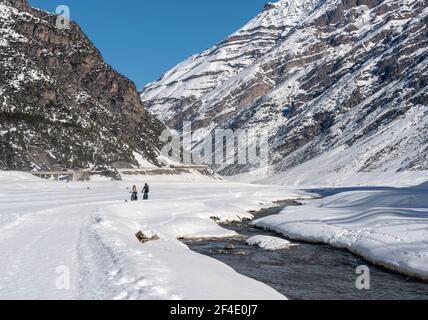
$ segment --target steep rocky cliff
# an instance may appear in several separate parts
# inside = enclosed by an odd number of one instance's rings
[[[195,97],[178,99],[179,104],[172,104],[163,96],[170,84],[155,94],[152,88],[159,88],[177,73],[190,74],[198,70],[185,63],[180,65],[158,82],[150,85],[142,91],[142,98],[157,115],[166,119],[169,126],[179,129],[179,125],[168,119],[194,120],[195,129],[207,134],[214,128],[253,129],[254,134],[269,136],[270,152],[269,175],[282,172],[281,177],[292,179],[312,175],[352,174],[359,172],[402,172],[428,169],[428,8],[427,0],[320,0],[304,9],[292,28],[285,28],[273,45],[264,53],[227,80]],[[305,2],[290,0],[267,6],[264,13],[282,11],[283,25],[289,11],[283,5],[301,7]],[[234,174],[255,169],[248,166],[222,166],[221,173]]]
[[[105,63],[99,52],[76,24],[71,23],[70,29],[61,30],[55,26],[56,16],[43,11],[31,8],[25,0],[0,0],[0,169],[30,170],[38,169],[94,168],[111,166],[122,167],[139,166],[138,159],[142,158],[156,165],[160,165],[157,158],[161,143],[157,140],[165,126],[145,110],[133,83],[115,71]]]

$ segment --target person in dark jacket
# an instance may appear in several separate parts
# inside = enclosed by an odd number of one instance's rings
[[[136,186],[134,185],[132,189],[132,192],[131,201],[138,201],[138,191]]]
[[[142,193],[143,191],[143,200],[148,200],[149,198],[149,194],[150,188],[149,190],[149,185],[146,183],[144,186]]]

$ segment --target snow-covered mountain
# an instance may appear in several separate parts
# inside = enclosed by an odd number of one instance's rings
[[[205,118],[201,117],[196,120],[195,115],[199,112],[205,96],[250,66],[275,46],[282,35],[287,33],[296,26],[300,19],[315,6],[317,0],[302,0],[298,2],[290,2],[268,3],[260,14],[236,32],[222,42],[212,48],[191,57],[167,73],[158,81],[148,85],[143,90],[141,96],[143,101],[149,108],[155,114],[171,128],[181,129],[183,119],[199,121],[195,125],[202,128],[210,127]]]
[[[428,67],[428,2],[423,0],[323,0],[306,2],[291,0],[268,5],[258,17],[223,43],[179,65],[157,82],[149,85],[142,91],[142,99],[150,108],[153,113],[165,121],[168,126],[179,131],[182,120],[192,120],[194,129],[207,134],[215,128],[250,129],[256,134],[269,136],[271,161],[270,174],[274,182],[311,180],[314,176],[326,177],[336,174],[344,176],[358,172],[397,172],[427,170],[428,166]],[[234,50],[220,50],[238,35],[246,34],[248,28],[263,31],[261,37],[257,31],[248,37],[245,45],[233,45]],[[248,166],[227,166],[221,173],[234,174],[253,169]],[[227,69],[217,63],[216,52],[223,52],[222,61],[232,59],[234,68]],[[257,53],[248,58],[248,49]]]
[[[158,140],[161,131],[165,129],[164,125],[145,110],[133,83],[113,70],[103,60],[99,52],[76,24],[71,23],[71,28],[62,30],[56,27],[56,16],[30,7],[25,0],[0,0],[0,169],[27,170],[31,169],[104,168],[111,166],[124,167],[137,166],[140,158],[158,165],[158,155],[161,144]]]

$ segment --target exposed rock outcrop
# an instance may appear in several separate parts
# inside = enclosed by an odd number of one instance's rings
[[[158,139],[165,127],[146,110],[133,83],[115,71],[105,63],[100,53],[75,23],[70,23],[70,29],[62,30],[56,27],[56,16],[30,7],[26,0],[0,0],[0,169],[30,170],[35,169],[127,167],[138,166],[135,152],[154,165],[160,165],[157,159],[158,151],[162,144]]]

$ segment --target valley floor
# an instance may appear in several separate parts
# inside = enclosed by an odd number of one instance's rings
[[[45,181],[18,173],[0,173],[0,299],[285,299],[282,295],[264,284],[240,275],[224,264],[214,259],[195,253],[176,239],[180,237],[221,237],[232,236],[233,232],[223,229],[209,218],[213,217],[235,220],[245,217],[252,218],[248,211],[272,205],[272,201],[288,198],[308,197],[305,193],[284,188],[219,182],[189,181],[169,181],[165,178],[150,177],[151,199],[145,202],[126,202],[130,197],[129,190],[135,181],[112,182],[62,183]],[[158,235],[160,240],[140,244],[134,236],[139,230],[150,236]],[[138,185],[142,189],[143,182]]]
[[[222,228],[210,218],[236,220],[253,217],[248,211],[272,206],[272,201],[288,199],[306,199],[303,206],[287,207],[282,214],[265,218],[255,222],[258,226],[269,229],[293,239],[326,243],[349,250],[386,267],[428,280],[428,186],[401,188],[362,188],[342,190],[328,190],[298,191],[276,186],[264,186],[215,181],[190,177],[129,177],[120,182],[102,181],[64,183],[44,181],[25,174],[0,172],[0,299],[247,299],[286,299],[267,285],[241,275],[217,260],[195,253],[177,239],[181,238],[220,237],[235,236],[234,232]],[[149,182],[152,192],[150,201],[129,202],[131,185],[136,184],[141,191],[144,182]],[[140,230],[148,236],[158,235],[161,239],[140,244],[135,235]],[[325,195],[323,199],[311,200],[315,194]]]

